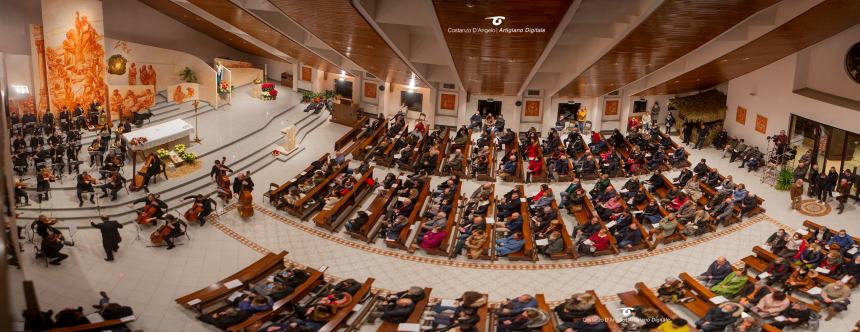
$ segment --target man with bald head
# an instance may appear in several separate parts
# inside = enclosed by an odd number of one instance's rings
[[[710,287],[718,283],[725,278],[728,274],[732,272],[732,266],[727,262],[726,257],[720,256],[713,262],[705,272],[697,277],[697,279],[703,282],[706,287]]]

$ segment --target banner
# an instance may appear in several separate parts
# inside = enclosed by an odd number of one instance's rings
[[[199,100],[200,84],[194,83],[179,83],[181,84],[172,85],[168,87],[167,91],[168,95],[167,97],[169,101],[173,101],[177,104],[181,104],[188,101]]]
[[[42,18],[45,23],[43,27],[47,68],[48,93],[51,109],[58,110],[64,106],[71,110],[78,104],[85,108],[94,101],[105,104],[107,91],[104,77],[106,73],[102,3],[98,0],[42,0]]]

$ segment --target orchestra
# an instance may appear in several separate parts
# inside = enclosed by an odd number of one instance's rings
[[[184,196],[183,200],[193,199],[194,201],[191,208],[189,208],[184,215],[186,221],[190,223],[199,222],[200,227],[204,225],[208,216],[214,211],[218,203],[207,195],[201,195],[199,194],[185,197]]]
[[[154,224],[156,219],[161,219],[168,209],[168,205],[160,199],[160,196],[156,194],[148,194],[146,197],[132,201],[131,205],[142,203],[146,203],[143,207],[137,210],[138,215],[137,222],[142,225],[147,225]]]

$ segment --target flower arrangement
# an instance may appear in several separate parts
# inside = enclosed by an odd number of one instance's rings
[[[161,159],[163,159],[169,156],[169,151],[165,149],[159,149],[156,151],[156,155]]]
[[[278,93],[276,89],[274,88],[274,84],[272,83],[265,83],[261,84],[261,95],[268,98],[275,99],[276,99],[277,93]]]
[[[280,151],[276,149],[272,151],[271,154],[271,155],[276,157],[276,156],[280,155]]]
[[[134,138],[129,141],[129,145],[133,146],[146,143],[149,140],[145,137],[136,137],[138,138]]]
[[[174,146],[174,151],[181,155],[184,151],[185,152],[187,147],[183,144],[178,144]]]
[[[218,87],[218,94],[222,95],[227,94],[231,92],[233,88],[227,81],[221,81]]]
[[[183,152],[179,153],[179,155],[185,162],[190,163],[196,160],[198,158],[197,157],[194,153],[190,152]]]

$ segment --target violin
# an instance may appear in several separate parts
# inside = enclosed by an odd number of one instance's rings
[[[83,177],[83,183],[87,185],[94,185],[98,183],[96,179],[92,176],[88,174],[85,174]]]
[[[100,141],[95,141],[90,145],[88,146],[88,150],[89,152],[93,152],[97,151],[101,149],[101,144],[98,142]]]
[[[129,190],[136,191],[142,189],[144,184],[144,180],[147,173],[149,169],[155,161],[155,154],[150,154],[146,159],[140,170],[134,175],[132,182],[129,186]]]
[[[198,222],[200,214],[203,212],[203,204],[200,202],[196,202],[185,212],[184,216],[185,218],[189,223]]]
[[[47,168],[43,168],[40,175],[44,181],[49,182],[55,182],[57,178],[56,177],[51,170]]]

